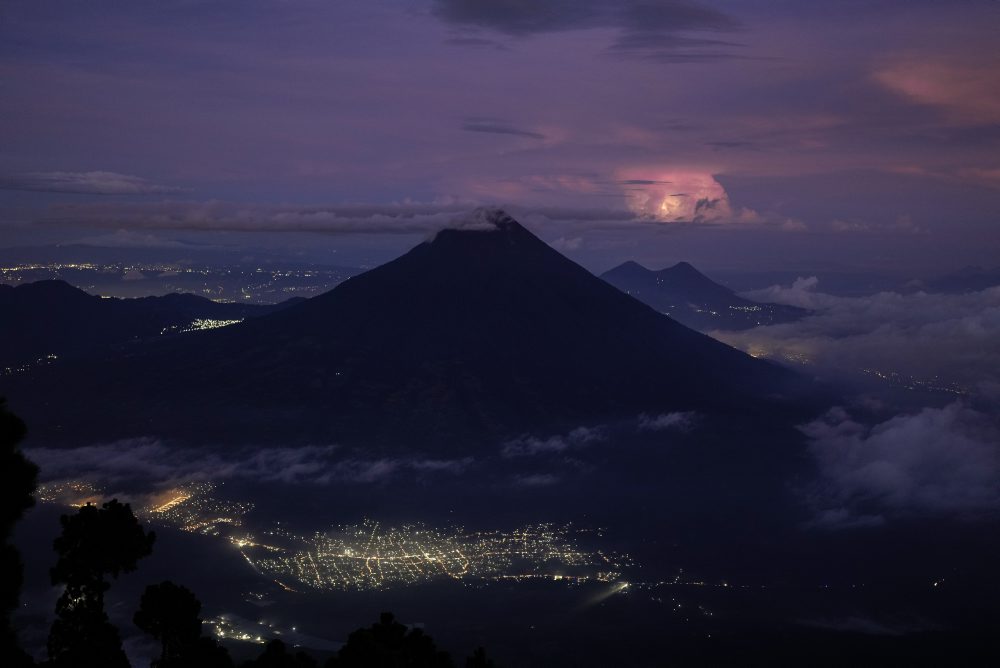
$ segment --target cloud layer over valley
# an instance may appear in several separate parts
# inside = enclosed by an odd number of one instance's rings
[[[790,288],[777,286],[747,294],[749,298],[812,309],[814,314],[797,322],[737,332],[715,332],[714,337],[754,355],[805,366],[805,370],[836,377],[860,377],[886,381],[896,386],[953,393],[1000,405],[1000,286],[973,293],[955,295],[945,294],[884,292],[862,297],[840,297],[819,292],[816,278],[798,279]]]

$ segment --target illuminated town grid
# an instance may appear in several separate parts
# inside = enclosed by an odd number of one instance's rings
[[[508,531],[467,532],[461,527],[441,529],[418,524],[388,525],[372,520],[305,535],[288,530],[281,524],[256,533],[247,528],[246,517],[253,508],[252,504],[219,499],[211,482],[186,485],[153,495],[134,506],[141,519],[227,540],[253,568],[286,589],[372,590],[414,585],[440,579],[451,579],[465,582],[551,580],[574,584],[619,581],[623,569],[633,565],[628,556],[583,547],[584,538],[600,537],[600,531],[575,528],[571,525],[535,524]],[[80,481],[43,485],[38,492],[40,500],[75,505],[99,502],[102,493],[96,487]]]

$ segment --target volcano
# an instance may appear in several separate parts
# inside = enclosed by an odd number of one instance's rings
[[[259,439],[394,443],[431,442],[458,445],[486,436],[499,437],[537,429],[554,430],[636,416],[641,413],[686,410],[714,413],[756,411],[763,403],[782,404],[798,377],[770,363],[755,359],[680,324],[613,287],[558,253],[501,210],[480,208],[397,259],[351,279],[327,293],[277,312],[218,330],[191,333],[86,363],[54,364],[14,379],[9,396],[27,395],[25,417],[38,410],[47,435],[79,435],[101,410],[109,413],[118,436],[149,435],[218,438],[244,431]]]
[[[685,261],[658,271],[651,270],[633,261],[628,261],[600,275],[605,281],[683,324],[701,331],[720,330],[740,330],[795,321],[807,315],[807,310],[791,306],[756,302],[740,297],[730,289],[714,281]]]

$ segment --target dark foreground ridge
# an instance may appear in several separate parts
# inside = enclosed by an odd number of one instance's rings
[[[738,330],[795,321],[809,314],[807,310],[791,306],[756,302],[740,297],[730,289],[713,281],[687,262],[680,262],[673,266],[657,271],[650,270],[633,261],[628,261],[601,275],[602,279],[659,311],[690,327],[701,331],[720,330]]]
[[[277,311],[301,300],[295,299],[275,305],[220,303],[192,294],[170,294],[162,296],[126,299],[97,297],[60,280],[46,280],[15,286],[0,285],[0,313],[4,314],[3,324],[0,328],[0,370],[36,362],[51,355],[58,357],[90,354],[102,349],[178,332],[188,327],[196,320],[240,320]]]
[[[391,262],[352,279],[325,294],[273,314],[214,331],[187,335],[87,364],[53,365],[13,379],[9,395],[25,397],[18,404],[49,415],[27,416],[51,428],[45,437],[82,433],[95,412],[112,408],[122,436],[144,434],[213,438],[212,424],[229,436],[242,429],[257,439],[335,439],[340,442],[438,443],[443,448],[462,449],[466,439],[572,426],[665,411],[744,412],[784,405],[798,379],[781,368],[753,358],[687,328],[617,290],[549,247],[501,210],[480,209]]]

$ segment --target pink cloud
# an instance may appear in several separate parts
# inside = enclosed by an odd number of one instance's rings
[[[970,62],[946,59],[938,60],[914,57],[894,62],[877,70],[874,75],[876,80],[891,90],[904,96],[917,103],[942,108],[955,123],[987,124],[1000,122],[1000,60]]]
[[[642,168],[626,168],[617,172],[616,177],[621,184],[625,184],[624,195],[627,208],[639,217],[663,222],[730,223],[760,223],[764,220],[756,211],[732,205],[725,189],[710,170],[685,168]]]

